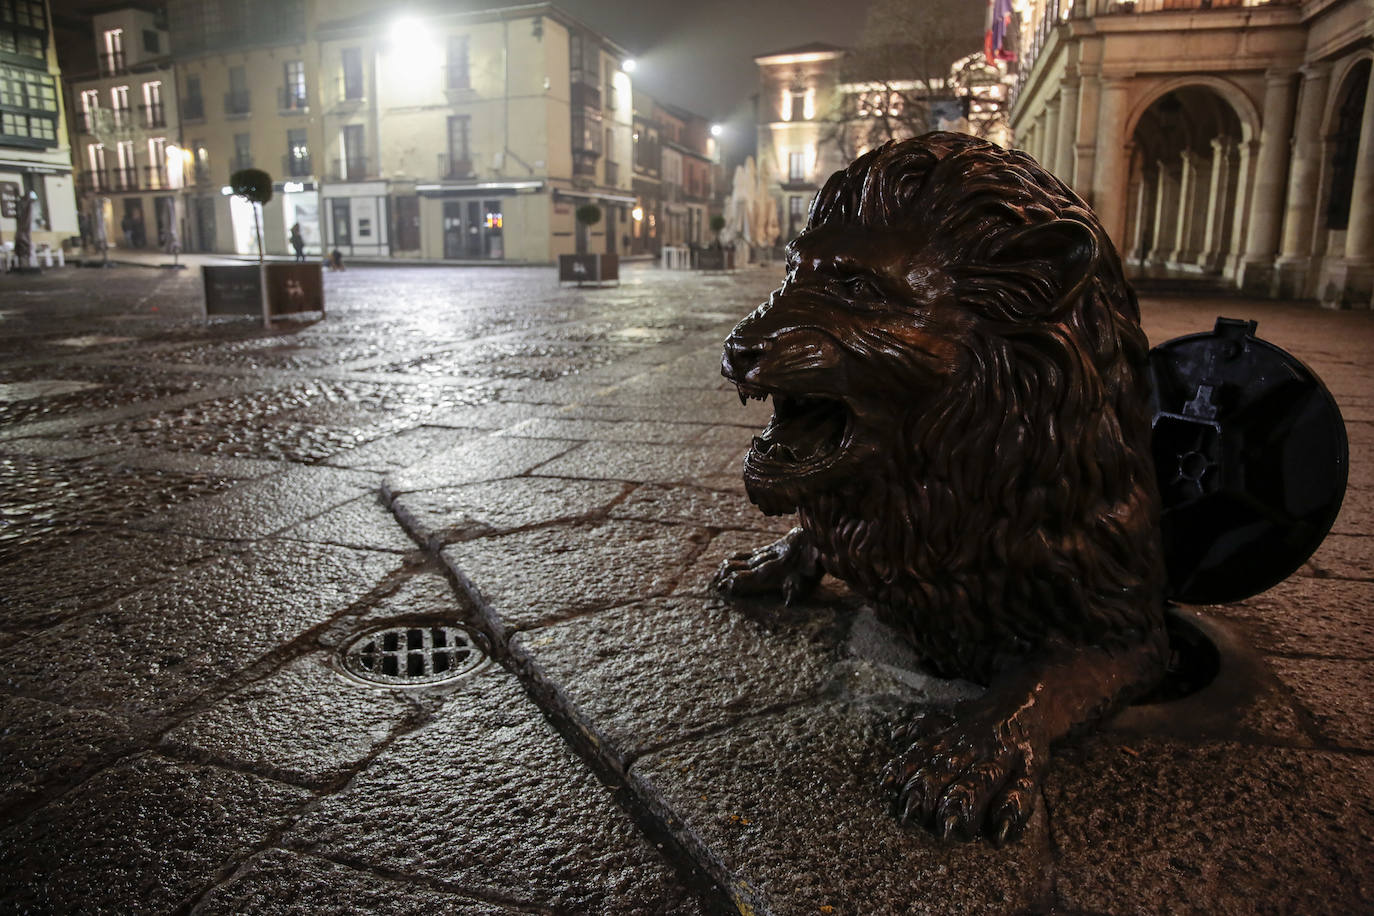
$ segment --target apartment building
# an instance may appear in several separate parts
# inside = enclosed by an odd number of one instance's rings
[[[795,237],[804,225],[812,199],[828,176],[849,161],[841,144],[827,141],[834,130],[827,122],[844,102],[840,91],[841,69],[846,50],[831,44],[813,43],[755,57],[760,73],[760,94],[758,104],[758,168],[768,177],[780,210],[779,224],[784,242]]]
[[[274,177],[274,197],[262,211],[262,236],[268,254],[288,254],[290,228],[298,223],[311,253],[339,250],[347,257],[412,257],[439,260],[549,262],[564,253],[658,251],[663,213],[657,190],[665,147],[659,143],[656,101],[632,90],[625,50],[549,2],[490,9],[398,8],[378,0],[241,0],[169,0],[165,20],[136,9],[102,14],[93,20],[101,70],[73,82],[71,98],[83,117],[76,130],[78,163],[90,213],[104,212],[111,243],[152,246],[165,234],[166,199],[176,198],[180,241],[186,249],[247,254],[257,251],[253,208],[228,191],[231,173],[252,166]],[[705,119],[674,109],[672,144],[674,238],[700,237],[710,196]],[[590,204],[600,211],[599,220],[579,220],[576,213]]]
[[[677,246],[706,244],[709,240],[708,215],[713,202],[713,171],[715,142],[710,133],[710,124],[706,118],[675,106],[659,103],[654,110],[660,132],[661,154],[660,191],[662,200],[663,244]]]
[[[323,150],[330,165],[323,199],[328,244],[346,253],[415,256],[432,259],[544,261],[579,250],[616,252],[633,203],[626,161],[631,142],[631,95],[624,50],[548,3],[507,9],[399,15],[389,8],[320,24],[317,31],[322,77]],[[575,219],[578,206],[596,204],[604,217],[591,227]]]
[[[268,253],[287,254],[291,226],[299,224],[310,254],[324,251],[320,185],[324,122],[319,111],[320,86],[317,45],[310,33],[306,0],[248,0],[230,5],[214,0],[169,0],[167,11],[180,112],[181,146],[186,155],[187,246],[195,250],[249,254],[257,251],[253,207],[227,190],[231,174],[243,168],[259,168],[274,177],[274,196],[261,213],[263,245]]]
[[[173,204],[183,183],[186,160],[179,145],[178,107],[165,18],[140,9],[123,9],[93,16],[92,29],[98,68],[96,73],[68,75],[69,98],[73,116],[71,133],[80,207],[88,219],[87,234],[93,238],[96,218],[103,222],[106,243],[113,248],[157,247],[165,241],[175,219],[177,236],[181,238],[180,209]]]
[[[813,43],[755,57],[761,75],[758,108],[758,167],[776,200],[783,243],[795,237],[804,226],[813,197],[831,174],[862,154],[888,140],[909,138],[933,130],[957,130],[1002,143],[1009,142],[1004,103],[1012,81],[1003,62],[989,62],[982,51],[966,53],[960,28],[944,28],[940,40],[914,45],[899,43],[873,48],[847,49],[824,43]]]
[[[1374,281],[1374,20],[1366,0],[1035,0],[1026,8],[1021,68],[1010,118],[1019,142],[1091,203],[1132,269],[1211,275],[1251,293],[1313,298],[1333,307],[1369,307]]]
[[[49,9],[45,0],[0,0],[0,192],[10,201],[0,213],[0,230],[6,242],[13,243],[17,222],[10,209],[21,195],[32,201],[32,244],[57,248],[79,232],[61,77],[53,41]]]

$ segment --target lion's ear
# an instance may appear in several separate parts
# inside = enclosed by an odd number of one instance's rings
[[[1077,300],[1091,281],[1097,267],[1098,243],[1092,231],[1086,224],[1073,220],[1057,219],[1050,222],[1029,226],[1014,233],[995,250],[994,257],[999,266],[1024,271],[1039,278],[1047,287],[1053,302],[1052,308]]]

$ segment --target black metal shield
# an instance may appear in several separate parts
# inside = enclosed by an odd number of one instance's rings
[[[1316,550],[1336,519],[1347,484],[1348,446],[1344,424],[1334,399],[1313,372],[1286,350],[1253,336],[1258,323],[1218,317],[1214,331],[1177,338],[1150,350],[1154,388],[1152,449],[1162,501],[1162,529],[1170,599],[1186,603],[1226,603],[1252,596],[1287,578]]]

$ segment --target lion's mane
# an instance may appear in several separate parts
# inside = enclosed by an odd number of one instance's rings
[[[957,134],[938,133],[881,147],[832,176],[812,206],[807,225],[899,229],[913,234],[953,281],[958,305],[977,317],[957,342],[969,369],[947,390],[906,409],[894,398],[891,442],[884,444],[882,464],[849,485],[808,495],[798,508],[830,571],[875,599],[887,621],[904,631],[942,672],[986,681],[1003,664],[1058,645],[1133,644],[1162,638],[1162,571],[1157,495],[1149,449],[1147,347],[1134,294],[1124,279],[1118,256],[1094,215],[1070,190],[1028,156]],[[1098,250],[1084,293],[1066,302],[1059,295],[1062,265],[1052,257],[1008,263],[998,252],[1024,227],[1053,220],[1073,220],[1090,229]]]

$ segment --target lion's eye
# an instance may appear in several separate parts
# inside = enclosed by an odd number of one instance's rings
[[[883,298],[881,292],[873,281],[861,276],[854,276],[845,280],[844,284],[850,296],[857,299],[871,300]]]

